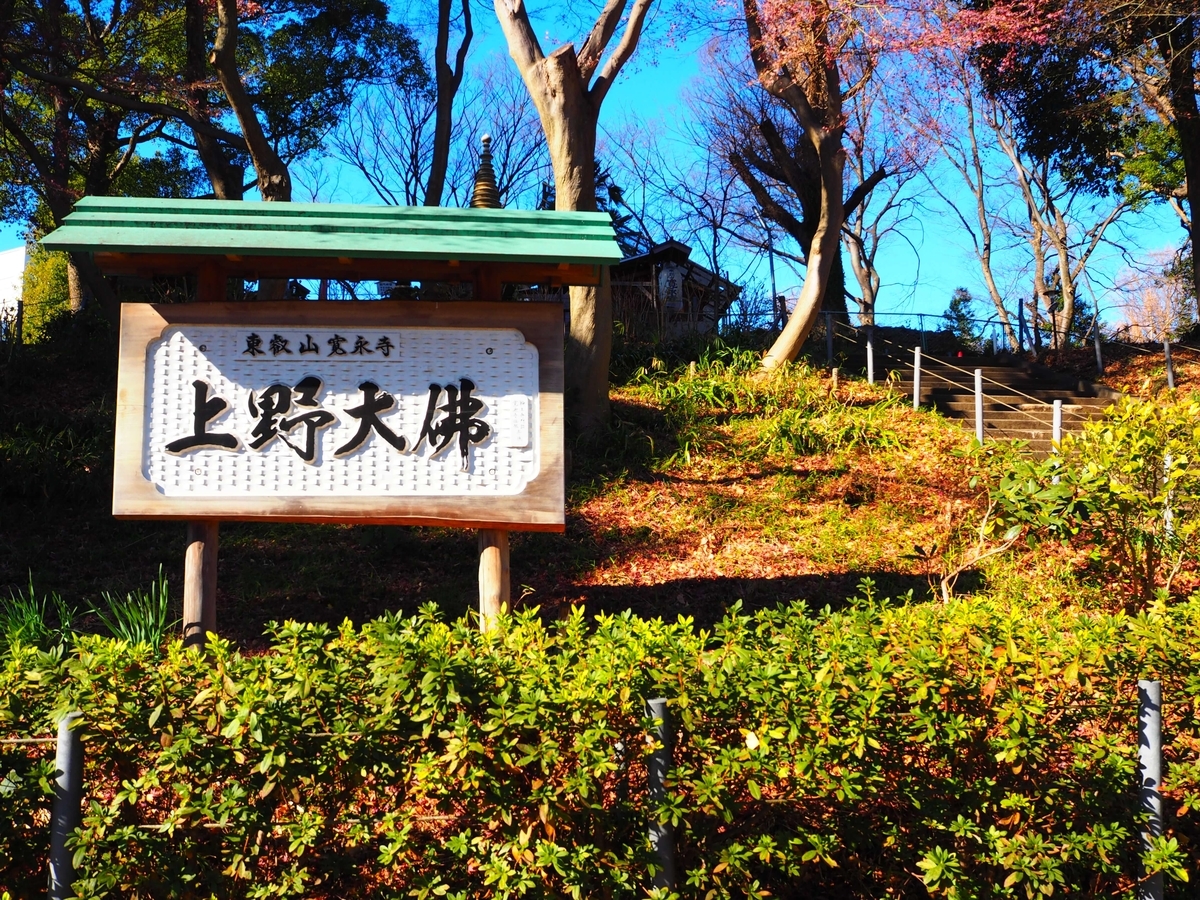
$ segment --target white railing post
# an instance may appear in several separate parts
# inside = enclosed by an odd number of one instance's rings
[[[1169,339],[1164,339],[1163,343],[1168,387],[1173,390],[1175,389],[1175,374],[1173,369],[1173,365]]]
[[[982,446],[985,436],[985,431],[983,405],[983,383],[982,369],[976,368],[974,372],[975,383],[974,384],[975,416],[976,436],[978,441]]]
[[[1053,403],[1052,434],[1052,449],[1055,454],[1059,454],[1062,437],[1062,399],[1055,399]],[[1058,484],[1060,479],[1059,475],[1054,475],[1052,481],[1054,484]]]
[[[873,325],[866,325],[867,376],[868,384],[875,385],[874,353]]]
[[[1097,370],[1099,375],[1104,375],[1104,366],[1101,347],[1100,330],[1097,322],[1093,330],[1094,348]]]
[[[918,346],[914,348],[913,391],[913,409],[916,410],[920,408],[921,388],[921,374],[922,348]]]

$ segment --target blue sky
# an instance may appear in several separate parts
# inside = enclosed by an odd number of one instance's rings
[[[970,251],[970,243],[954,216],[927,197],[918,218],[901,238],[895,236],[879,250],[878,266],[883,283],[878,306],[881,313],[939,314],[944,311],[955,287],[967,287],[977,298],[986,298],[978,264]],[[689,87],[701,76],[701,46],[697,39],[674,45],[659,42],[634,58],[613,87],[603,106],[602,124],[613,126],[630,118],[660,122],[668,131],[682,124],[688,114],[684,98]],[[1183,235],[1172,213],[1164,207],[1154,207],[1126,219],[1112,236],[1121,247],[1099,250],[1092,266],[1098,291],[1112,282],[1131,260],[1148,258],[1153,251],[1176,248]],[[356,171],[329,161],[325,165],[339,169],[333,181],[339,188],[329,199],[372,203],[372,193]],[[1002,280],[1014,297],[1028,294],[1028,281],[1014,253],[1001,263]],[[506,51],[495,24],[481,23],[485,30],[476,41],[471,54],[476,59]],[[803,268],[776,259],[776,281],[780,293],[794,294],[803,278]],[[731,271],[749,270],[749,277],[766,287],[768,279],[766,259],[755,260],[748,254],[729,267]],[[19,245],[22,239],[18,226],[0,226],[0,251]],[[551,50],[554,42],[544,38],[544,50]],[[989,310],[981,305],[980,314],[986,316]],[[885,315],[880,324],[889,324]]]

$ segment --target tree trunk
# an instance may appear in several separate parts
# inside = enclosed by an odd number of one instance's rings
[[[635,52],[652,0],[633,0],[618,44],[601,64],[607,46],[622,21],[626,0],[608,0],[578,55],[570,43],[544,56],[522,0],[495,0],[495,10],[510,51],[539,115],[554,168],[557,210],[595,211],[595,153],[598,113],[604,98],[624,64]],[[609,411],[608,374],[611,351],[611,290],[606,272],[597,288],[570,288],[571,319],[566,356],[566,392],[567,414],[585,435],[606,425]]]
[[[453,104],[463,76],[466,54],[473,36],[469,0],[461,0],[464,20],[464,37],[456,53],[455,68],[451,68],[448,62],[450,21],[452,0],[438,0],[438,21],[434,63],[436,87],[435,122],[429,177],[424,200],[424,206],[439,206],[444,192],[452,136]]]
[[[98,303],[103,313],[114,326],[118,325],[120,318],[118,297],[88,253],[70,253],[68,260],[68,286],[70,298],[70,307],[73,313],[83,309],[94,301]]]
[[[212,120],[208,91],[204,85],[209,76],[207,61],[208,38],[206,29],[207,15],[203,0],[185,0],[185,26],[186,48],[185,74],[188,84],[185,94],[188,111],[195,119],[206,122]],[[229,160],[227,148],[215,137],[199,130],[193,130],[198,155],[210,180],[215,198],[219,200],[243,200],[244,168]]]
[[[546,137],[555,179],[555,209],[562,211],[595,211],[595,154],[598,113],[584,89],[573,46],[567,44],[540,60],[526,79]],[[606,271],[599,287],[574,286],[570,288],[570,319],[565,358],[566,407],[568,418],[583,434],[592,433],[607,423],[609,412],[608,382],[612,337],[611,291]]]
[[[292,186],[288,168],[267,139],[257,116],[253,103],[242,81],[236,58],[238,27],[237,0],[217,0],[218,28],[210,61],[216,70],[218,78],[242,130],[256,172],[259,190],[263,200],[286,202],[291,200]]]
[[[1200,245],[1200,112],[1196,95],[1194,55],[1195,29],[1191,18],[1186,16],[1171,25],[1165,23],[1156,41],[1167,68],[1167,89],[1174,117],[1174,124],[1184,165],[1187,188],[1187,201],[1190,214],[1187,225],[1194,258]],[[1193,264],[1192,273],[1195,296],[1200,297],[1200,267]]]
[[[68,255],[67,273],[69,308],[72,313],[78,313],[87,307],[88,295],[84,281],[79,269],[77,259],[82,255],[73,253]]]
[[[824,135],[817,146],[821,166],[822,184],[821,216],[813,237],[804,282],[794,310],[785,327],[764,358],[763,369],[773,370],[795,359],[816,322],[830,282],[830,276],[835,264],[840,262],[840,227],[844,219],[842,190],[845,155],[839,140]]]

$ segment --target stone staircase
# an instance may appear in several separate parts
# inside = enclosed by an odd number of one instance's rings
[[[1053,426],[1053,401],[1062,400],[1062,433],[1080,432],[1085,421],[1100,417],[1105,408],[1121,396],[1120,392],[1028,363],[1015,361],[1008,362],[1002,357],[960,357],[944,360],[923,356],[922,361],[920,402],[973,430],[975,426],[974,369],[982,369],[984,402],[983,406],[985,433],[989,438],[1026,440],[1034,453],[1044,454],[1050,452]],[[883,357],[884,368],[894,372],[904,392],[911,398],[913,391],[912,356],[905,359]]]

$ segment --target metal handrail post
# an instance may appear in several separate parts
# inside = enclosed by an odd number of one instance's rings
[[[49,900],[63,900],[76,896],[73,887],[75,876],[73,849],[67,847],[67,839],[81,824],[83,761],[82,743],[78,730],[72,727],[73,723],[83,715],[74,711],[59,719],[55,761],[54,792],[52,810],[48,894]]]
[[[1162,777],[1162,748],[1161,717],[1162,699],[1161,682],[1154,680],[1138,680],[1138,776],[1141,811],[1148,816],[1147,827],[1141,834],[1143,849],[1151,850],[1153,839],[1161,836],[1163,829],[1163,806],[1160,792]],[[1164,893],[1164,877],[1160,872],[1145,877],[1139,886],[1139,897],[1143,900],[1162,900]]]
[[[1052,449],[1055,454],[1060,453],[1060,446],[1062,438],[1062,408],[1063,404],[1061,399],[1055,399],[1053,403],[1052,434]],[[1052,479],[1052,484],[1058,484],[1060,480],[1060,476],[1056,474]]]
[[[875,385],[874,351],[873,332],[873,325],[866,325],[867,375],[868,384]]]
[[[666,781],[671,771],[673,742],[672,725],[666,699],[656,698],[646,702],[646,715],[658,723],[652,727],[656,745],[647,762],[648,795],[652,803],[660,803],[666,799]],[[658,822],[652,818],[649,828],[649,841],[656,857],[657,867],[651,883],[657,888],[674,889],[676,884],[674,830],[670,822]]]
[[[922,348],[918,346],[913,349],[914,357],[913,394],[913,409],[918,410],[920,406],[921,388],[921,372]]]
[[[975,412],[976,436],[978,441],[982,446],[985,436],[985,431],[983,407],[983,380],[982,369],[978,368],[974,370],[975,382]]]

